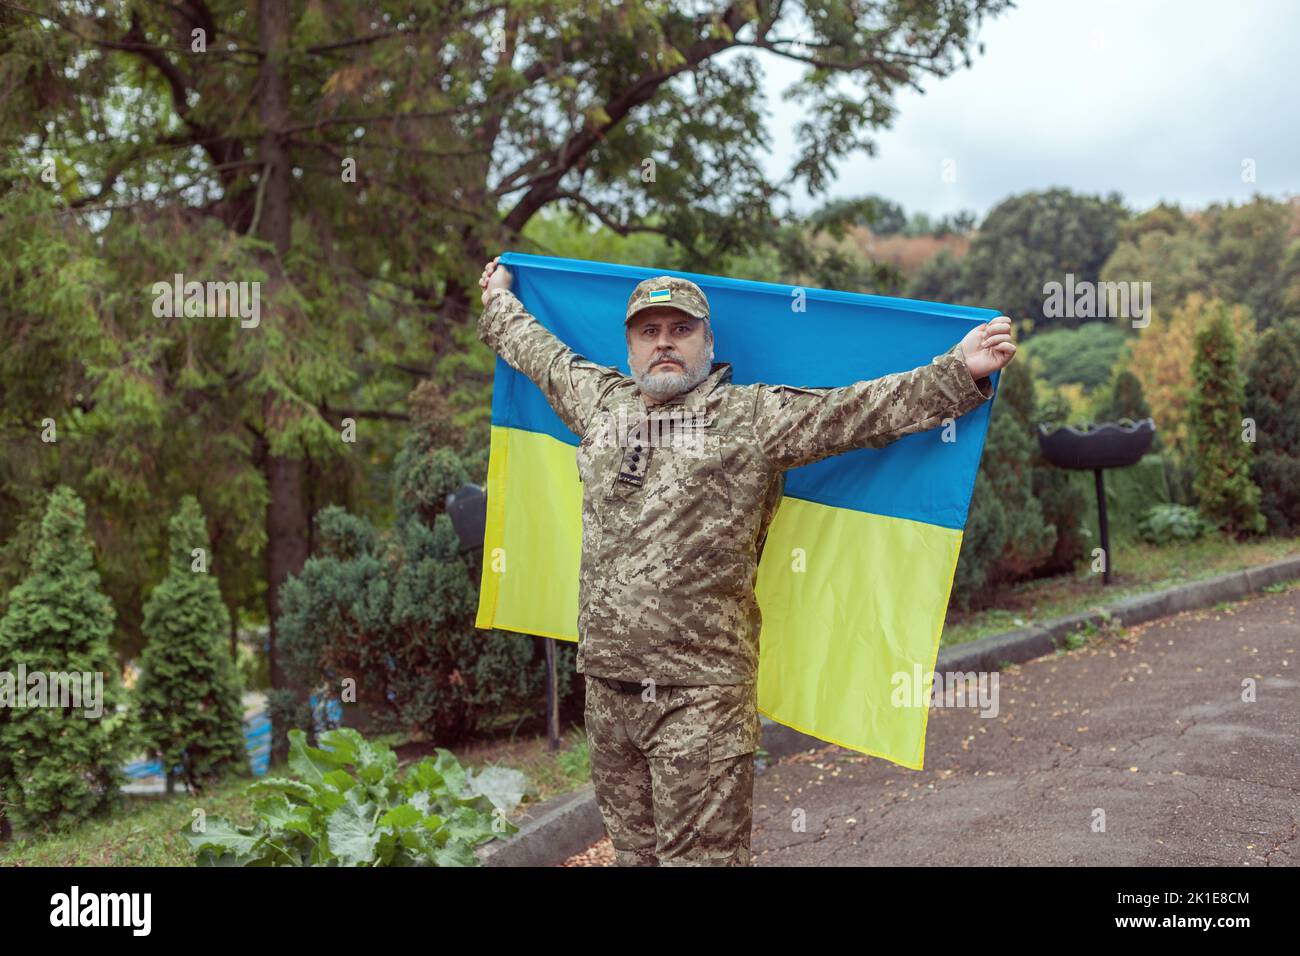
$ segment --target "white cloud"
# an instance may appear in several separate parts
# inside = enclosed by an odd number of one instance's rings
[[[841,198],[876,192],[901,203],[907,211],[940,215],[969,207],[981,215],[1010,194],[1059,185],[1094,194],[1118,190],[1133,207],[1146,208],[1163,199],[1197,207],[1214,200],[1245,200],[1255,191],[1275,196],[1300,193],[1300,132],[1294,75],[1300,66],[1300,5],[1288,0],[1240,0],[1230,5],[1200,0],[1165,4],[1141,0],[1025,0],[982,26],[985,54],[945,79],[924,79],[925,96],[907,89],[896,97],[899,114],[892,129],[877,132],[877,156],[860,152],[840,163],[829,194]],[[793,129],[801,109],[778,95],[804,68],[802,64],[769,56],[763,58],[774,146],[767,169],[776,177],[787,171],[796,153]],[[1241,182],[1241,162],[1247,157],[1257,162],[1257,182]],[[956,160],[956,183],[941,181],[940,164],[946,157]],[[805,211],[824,200],[797,196],[795,208]]]

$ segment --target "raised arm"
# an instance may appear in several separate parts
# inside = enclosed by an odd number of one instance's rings
[[[754,432],[764,454],[780,468],[793,468],[859,447],[881,447],[907,435],[937,427],[948,418],[956,418],[972,410],[994,395],[990,378],[986,375],[976,380],[968,368],[960,342],[927,364],[914,369],[840,387],[811,389],[764,385],[756,386]]]
[[[490,291],[491,299],[479,319],[478,336],[508,363],[535,383],[564,423],[579,436],[583,435],[603,393],[626,377],[616,369],[591,362],[575,352],[537,321],[509,289],[495,288]]]

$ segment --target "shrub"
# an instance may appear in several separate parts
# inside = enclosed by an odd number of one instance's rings
[[[0,683],[0,809],[20,830],[66,829],[86,819],[105,814],[119,803],[120,766],[127,741],[126,715],[117,711],[122,696],[117,661],[109,646],[115,615],[110,599],[101,592],[86,533],[84,504],[70,488],[61,485],[50,496],[35,547],[31,574],[10,592],[8,610],[0,623],[0,660],[7,671],[24,664],[29,677],[38,673],[93,674],[102,677],[101,714],[97,717],[85,714],[90,704],[83,699],[80,706],[11,707]],[[13,694],[28,694],[28,688],[13,682]]]
[[[1138,536],[1143,540],[1153,544],[1163,545],[1177,541],[1188,541],[1197,539],[1212,526],[1203,519],[1195,508],[1177,504],[1168,503],[1156,505],[1147,510],[1137,524]]]
[[[289,731],[290,767],[297,779],[273,778],[253,783],[245,792],[259,798],[254,805],[259,818],[252,826],[236,826],[221,818],[200,819],[181,830],[200,866],[479,866],[474,847],[499,835],[518,831],[505,815],[519,804],[528,786],[522,772],[494,767],[477,774],[464,770],[451,752],[438,747],[436,759],[426,757],[399,774],[396,755],[384,743],[368,741],[352,728],[340,728],[320,735],[326,750],[307,746],[302,730]]]
[[[974,606],[978,593],[986,586],[1024,578],[1051,556],[1056,539],[1056,529],[1044,519],[1042,505],[1033,493],[1032,472],[1037,440],[1031,437],[1029,419],[1034,403],[1034,386],[1031,370],[1013,365],[1003,370],[999,380],[999,403],[992,414],[954,580],[953,598],[963,606]]]
[[[1245,390],[1247,415],[1254,419],[1256,427],[1256,448],[1251,473],[1261,491],[1260,507],[1272,533],[1291,535],[1300,533],[1300,319],[1293,318],[1269,328],[1262,337],[1254,359],[1249,368]]]
[[[465,483],[468,469],[449,448],[432,448],[428,437],[416,431],[398,459],[395,475],[396,526],[383,534],[366,521],[334,506],[317,514],[319,550],[282,589],[282,617],[278,623],[282,658],[291,677],[305,685],[337,688],[344,678],[355,679],[356,705],[345,703],[346,724],[364,720],[368,731],[420,731],[428,738],[452,746],[477,729],[483,718],[535,708],[539,714],[545,676],[541,663],[544,646],[539,639],[474,627],[478,575],[462,548],[444,508],[445,495]],[[561,700],[580,694],[574,675],[572,648],[560,646],[557,670]],[[279,726],[303,726],[300,712]]]
[[[1194,339],[1193,386],[1189,409],[1189,432],[1196,463],[1195,490],[1199,512],[1227,533],[1236,536],[1265,530],[1265,520],[1259,510],[1260,490],[1249,477],[1252,444],[1242,439],[1244,387],[1238,366],[1236,337],[1230,324],[1226,307],[1214,308]]]
[[[144,605],[143,631],[148,641],[140,659],[141,673],[136,695],[138,727],[150,755],[161,761],[170,786],[173,768],[179,767],[181,777],[192,790],[198,790],[230,770],[243,771],[247,768],[239,681],[228,648],[230,618],[215,577],[206,570],[210,550],[205,521],[196,498],[185,496],[169,527],[170,568],[167,577],[155,588]]]

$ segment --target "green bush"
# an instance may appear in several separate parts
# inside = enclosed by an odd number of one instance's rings
[[[1078,328],[1052,328],[1029,336],[1024,342],[1022,352],[1032,355],[1043,379],[1050,386],[1059,386],[1066,383],[1079,383],[1088,391],[1107,387],[1126,340],[1126,333],[1110,319],[1083,322]]]
[[[1036,404],[1026,423],[1031,427],[1034,446],[1032,477],[1033,494],[1040,503],[1044,521],[1056,528],[1056,538],[1050,555],[1032,571],[1031,578],[1070,572],[1078,560],[1089,552],[1095,538],[1083,524],[1082,519],[1087,514],[1089,495],[1078,486],[1071,471],[1054,466],[1044,458],[1038,448],[1037,424],[1046,423],[1051,427],[1068,419],[1070,414],[1069,402],[1058,389],[1042,386],[1036,378]],[[1028,367],[1036,372],[1040,360],[1031,358]]]
[[[1300,534],[1300,319],[1292,318],[1267,330],[1261,338],[1249,371],[1246,384],[1246,414],[1254,420],[1256,428],[1256,449],[1251,474],[1261,491],[1260,509],[1264,513],[1271,533],[1289,535]]]
[[[1136,533],[1136,526],[1152,506],[1171,502],[1163,456],[1147,454],[1136,464],[1122,468],[1106,469],[1104,475],[1109,530],[1112,541],[1131,539]],[[1096,543],[1090,546],[1100,546],[1094,474],[1087,470],[1070,470],[1068,474],[1071,485],[1078,493],[1084,504],[1080,514],[1081,524],[1089,541]]]
[[[1135,422],[1151,417],[1151,410],[1145,399],[1140,381],[1131,370],[1123,369],[1116,373],[1110,384],[1106,397],[1103,420],[1108,421],[1117,421],[1125,419]]]
[[[1250,478],[1252,444],[1243,439],[1244,384],[1238,367],[1236,338],[1225,307],[1219,306],[1207,319],[1195,335],[1192,371],[1193,382],[1189,410],[1189,430],[1196,463],[1195,489],[1198,511],[1229,535],[1238,536],[1265,531],[1265,519],[1259,510],[1260,490]]]
[[[1088,554],[1096,538],[1088,529],[1083,520],[1089,512],[1090,495],[1077,485],[1071,472],[1051,465],[1038,454],[1032,473],[1033,494],[1040,504],[1044,521],[1057,530],[1052,550],[1046,559],[1032,571],[1032,578],[1071,572],[1079,559]]]
[[[0,621],[0,669],[14,671],[21,663],[29,676],[41,673],[102,675],[99,717],[85,713],[92,705],[83,698],[80,706],[12,706],[0,689],[0,822],[7,816],[18,829],[34,832],[44,829],[66,829],[92,817],[104,815],[120,804],[121,765],[128,741],[127,715],[118,711],[123,694],[119,682],[117,661],[109,646],[115,614],[109,598],[102,593],[86,533],[84,504],[74,491],[61,485],[50,496],[37,539],[30,576],[10,592],[7,612]],[[11,692],[29,694],[29,689],[14,682]]]
[[[445,495],[467,481],[468,469],[450,448],[432,448],[428,437],[417,429],[398,458],[394,477],[397,503],[395,527],[382,533],[368,522],[337,507],[324,508],[317,516],[319,550],[281,590],[282,616],[277,626],[281,658],[289,678],[307,687],[327,686],[334,695],[344,679],[355,680],[355,702],[344,700],[345,723],[372,732],[417,730],[443,745],[452,746],[480,728],[486,718],[532,711],[541,715],[545,688],[544,645],[541,639],[475,628],[478,569],[464,553],[444,507]],[[581,693],[574,671],[574,648],[559,646],[557,671],[561,700],[571,714]],[[300,715],[289,714],[275,727],[304,727]]]
[[[254,805],[259,818],[252,826],[236,826],[221,818],[198,818],[181,831],[202,866],[479,866],[474,848],[498,835],[519,830],[506,816],[521,801],[528,783],[520,771],[494,767],[477,774],[464,770],[451,752],[438,747],[436,759],[427,757],[399,774],[396,755],[385,744],[367,740],[352,728],[340,728],[321,734],[326,750],[308,746],[302,730],[289,731],[290,767],[298,779],[272,778],[253,783],[246,792],[259,798]]]
[[[999,380],[999,399],[991,417],[954,579],[953,600],[962,607],[977,607],[989,586],[1025,578],[1052,555],[1057,529],[1045,520],[1041,502],[1034,496],[1032,475],[1037,449],[1029,424],[1034,403],[1034,382],[1030,368],[1013,365],[1003,370]]]
[[[240,683],[227,645],[231,622],[215,577],[206,570],[211,546],[198,500],[186,495],[169,526],[170,567],[167,577],[155,588],[144,605],[143,631],[148,641],[140,658],[141,674],[135,694],[136,719],[149,755],[161,761],[170,785],[172,768],[180,767],[180,776],[192,790],[199,790],[229,771],[246,772],[248,765],[243,733]]]
[[[1209,523],[1204,521],[1195,508],[1179,504],[1168,503],[1156,505],[1148,509],[1138,522],[1137,527],[1138,536],[1143,540],[1150,543],[1160,545],[1181,541],[1195,540],[1212,527]]]

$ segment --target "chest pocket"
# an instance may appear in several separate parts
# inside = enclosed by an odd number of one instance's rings
[[[593,426],[579,443],[576,454],[576,461],[579,477],[588,494],[594,490],[593,481],[599,484],[603,481],[600,476],[608,476],[612,465],[615,469],[621,449],[612,443],[601,427]]]
[[[643,493],[646,514],[670,515],[673,522],[687,523],[698,528],[720,530],[732,523],[732,490],[725,458],[725,446],[716,424],[674,431],[671,438],[665,437],[662,447],[656,448]]]
[[[725,446],[716,424],[710,423],[687,428],[663,425],[651,429],[652,436],[640,447],[618,438],[618,427],[598,422],[590,428],[577,449],[577,464],[588,506],[605,526],[631,526],[655,521],[690,522],[718,530],[732,522],[732,493],[724,459]],[[640,482],[621,481],[619,474],[640,476]]]

